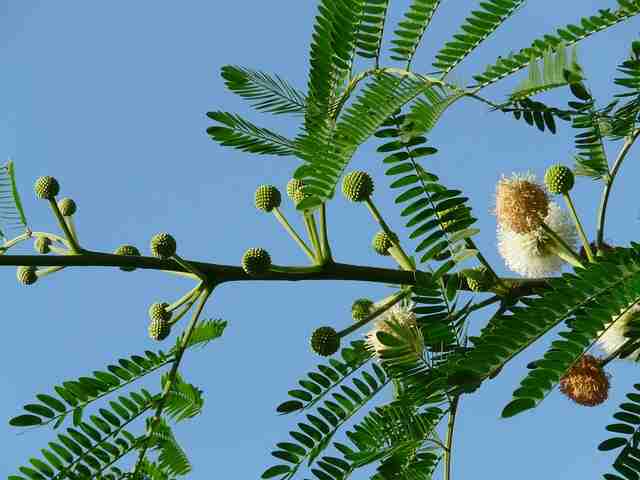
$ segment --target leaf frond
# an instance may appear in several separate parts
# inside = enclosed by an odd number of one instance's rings
[[[399,22],[391,42],[392,59],[405,62],[410,65],[413,58],[417,50],[426,30],[429,26],[436,11],[442,0],[412,0],[412,3],[404,14],[403,20]]]

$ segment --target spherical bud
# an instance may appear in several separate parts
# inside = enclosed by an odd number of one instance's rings
[[[525,175],[515,175],[511,178],[502,178],[497,185],[495,214],[501,227],[519,234],[529,233],[537,229],[549,211],[549,201],[545,191],[534,179],[533,175],[527,174]]]
[[[59,192],[59,184],[57,180],[53,177],[49,176],[44,176],[38,178],[34,186],[34,190],[37,197],[41,199],[53,199]]]
[[[573,188],[575,180],[573,172],[568,167],[558,164],[550,167],[547,170],[544,178],[548,191],[555,194],[566,194]]]
[[[287,194],[292,200],[296,200],[295,199],[294,197],[297,191],[302,189],[303,188],[305,184],[304,184],[303,180],[293,178],[287,183],[286,190]]]
[[[608,393],[610,386],[609,377],[604,371],[599,360],[591,355],[585,354],[581,358],[560,380],[560,391],[576,403],[586,406],[595,406],[604,402],[608,397]]]
[[[151,251],[154,256],[165,259],[173,256],[176,252],[177,245],[175,240],[172,236],[167,233],[160,233],[153,236],[151,240],[150,245]]]
[[[77,206],[74,200],[70,198],[62,198],[58,203],[58,207],[60,211],[63,216],[70,216],[74,215],[77,210]]]
[[[314,352],[315,352],[322,356],[330,356],[337,352],[340,346],[340,339],[336,331],[331,327],[325,326],[317,329],[313,332],[311,339],[311,346]]]
[[[390,255],[388,249],[393,246],[392,238],[387,233],[383,231],[379,231],[374,237],[372,241],[372,246],[375,251],[380,255],[386,256]],[[394,235],[393,239],[397,241],[397,237]]]
[[[275,208],[279,207],[281,203],[281,195],[279,190],[275,186],[269,185],[261,185],[255,192],[255,205],[257,209],[267,212],[271,212]]]
[[[374,190],[374,184],[373,180],[369,174],[363,171],[354,171],[345,176],[342,187],[342,192],[347,199],[353,202],[360,202],[364,201],[370,197]]]
[[[154,319],[149,323],[148,331],[150,338],[157,341],[161,341],[168,337],[171,331],[171,327],[169,323],[165,320],[161,319]]]
[[[253,276],[260,275],[267,273],[271,266],[271,259],[269,253],[265,250],[261,248],[249,248],[244,254],[242,258],[242,267],[246,274]]]
[[[38,278],[36,274],[36,267],[32,266],[21,266],[17,268],[17,272],[16,274],[18,281],[24,285],[31,285],[35,283]]]
[[[365,298],[361,298],[354,301],[352,305],[351,311],[353,320],[357,322],[358,321],[362,320],[369,315],[372,311],[374,304],[370,299]]]
[[[114,251],[114,255],[135,256],[140,256],[140,252],[135,246],[131,245],[123,245],[119,247]],[[135,267],[120,267],[121,270],[126,271],[131,271],[135,270]]]
[[[34,248],[38,253],[45,254],[50,253],[50,247],[52,243],[51,239],[47,237],[40,236],[38,237],[37,237],[34,243]]]
[[[153,303],[149,308],[148,312],[149,318],[153,321],[160,321],[169,322],[173,314],[166,309],[170,305],[165,302],[161,303]]]

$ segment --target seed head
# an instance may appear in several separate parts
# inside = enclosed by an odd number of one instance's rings
[[[74,215],[77,210],[77,206],[74,200],[70,198],[64,198],[58,201],[58,207],[60,211],[63,216],[70,216]]]
[[[363,171],[354,171],[345,176],[342,187],[342,192],[347,199],[353,202],[360,202],[364,201],[370,197],[374,190],[374,184],[373,180],[369,174]]]
[[[574,174],[568,167],[558,164],[548,167],[544,178],[547,189],[552,193],[557,194],[566,194],[573,188],[575,180]]]
[[[353,320],[357,322],[363,319],[370,314],[374,305],[373,301],[369,299],[365,298],[361,298],[354,301],[352,305],[351,311]]]
[[[50,247],[52,243],[52,241],[47,237],[40,236],[38,237],[37,237],[34,243],[34,248],[38,253],[45,254],[50,253]]]
[[[244,254],[242,258],[242,268],[248,275],[255,276],[261,275],[267,273],[271,266],[271,259],[269,253],[265,250],[261,248],[249,248]]]
[[[317,329],[312,333],[311,342],[311,346],[314,352],[315,352],[322,356],[330,356],[337,352],[340,346],[340,339],[336,331],[331,327],[325,326]]]
[[[565,375],[560,381],[560,391],[576,403],[586,406],[595,406],[604,402],[608,397],[608,393],[610,386],[609,377],[604,371],[599,360],[591,355],[585,354]]]
[[[168,322],[171,320],[172,314],[171,312],[167,311],[168,303],[163,302],[161,303],[153,303],[149,308],[148,313],[150,320],[155,321],[160,321]]]
[[[157,341],[161,341],[168,337],[171,331],[171,327],[169,323],[165,320],[159,319],[154,319],[149,323],[148,331],[150,338]]]
[[[504,228],[520,234],[531,232],[537,228],[548,214],[549,202],[546,192],[535,180],[533,174],[515,175],[511,178],[502,178],[497,185],[495,213],[499,224]]]
[[[17,272],[16,274],[18,281],[24,285],[31,285],[35,283],[38,278],[36,274],[36,267],[32,266],[21,266],[17,268]]]
[[[37,197],[41,199],[53,199],[59,192],[59,184],[57,180],[53,177],[49,176],[42,176],[37,179],[34,186],[34,190]]]
[[[134,256],[140,256],[140,252],[135,246],[131,245],[122,245],[116,249],[114,253],[115,255]],[[136,267],[120,267],[121,270],[126,271],[134,271]]]
[[[391,238],[387,233],[383,231],[379,231],[374,237],[372,241],[372,246],[375,251],[380,255],[386,256],[390,255],[388,249],[394,245]],[[397,236],[393,239],[397,241]]]
[[[271,212],[275,208],[279,207],[281,203],[281,195],[279,191],[275,186],[269,185],[261,185],[255,192],[255,205],[257,209],[267,212]]]
[[[174,255],[177,247],[175,239],[171,235],[167,233],[158,233],[152,237],[150,244],[151,251],[154,256],[165,259],[170,257]]]

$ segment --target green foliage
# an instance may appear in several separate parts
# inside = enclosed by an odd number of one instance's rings
[[[181,375],[177,374],[168,392],[165,403],[164,414],[177,423],[183,420],[192,418],[200,414],[203,407],[204,401],[203,392],[195,386],[184,381]],[[162,376],[161,384],[165,385],[169,378],[168,373]]]
[[[170,426],[161,418],[159,425],[157,425],[152,436],[152,444],[154,449],[158,454],[158,466],[160,470],[165,471],[170,475],[184,475],[192,472],[192,467],[186,453],[177,441]]]
[[[32,458],[28,461],[34,468],[23,466],[18,469],[24,476],[11,476],[12,480],[42,480],[48,478],[77,480],[91,478],[100,478],[101,475],[118,477],[121,472],[118,468],[111,468],[114,463],[139,446],[139,439],[124,428],[145,413],[153,406],[155,398],[143,388],[139,393],[134,392],[128,397],[122,396],[116,401],[109,402],[111,409],[101,408],[98,415],[91,415],[90,422],[79,421],[72,427],[67,428],[65,433],[57,434],[57,440],[49,443],[47,449],[41,449],[42,459]]]
[[[200,320],[195,326],[191,334],[187,343],[187,348],[197,347],[201,348],[207,345],[211,341],[220,337],[223,333],[227,326],[227,322],[220,319],[215,320]],[[178,345],[182,344],[184,336],[183,332],[176,341],[176,346],[170,351],[174,353],[178,347]]]
[[[410,65],[423,36],[431,21],[441,1],[442,0],[413,0],[407,11],[405,12],[404,17],[394,32],[394,37],[390,42],[395,46],[390,49],[395,54],[391,55],[392,59],[406,62]]]
[[[577,60],[576,48],[572,48],[571,61],[567,60],[567,56],[566,47],[561,43],[553,49],[549,49],[542,58],[542,72],[537,58],[533,58],[529,66],[529,72],[528,77],[523,80],[510,95],[510,100],[512,101],[530,97],[557,88],[567,86],[571,83],[583,81],[582,72]]]
[[[617,69],[625,76],[614,79],[614,83],[628,89],[623,93],[617,94],[616,97],[621,99],[625,98],[630,99],[613,112],[611,123],[611,130],[610,134],[612,138],[619,139],[631,135],[637,126],[640,109],[640,60],[636,52],[632,52],[631,58],[627,59]],[[639,42],[634,42],[637,51],[640,46]]]
[[[300,389],[294,389],[287,392],[292,399],[282,403],[277,408],[277,412],[285,414],[308,409],[314,406],[332,390],[341,384],[370,360],[370,353],[366,349],[363,341],[353,341],[350,347],[343,348],[340,353],[342,361],[332,358],[328,360],[329,365],[319,364],[316,371],[308,373],[306,378],[299,381]],[[341,387],[344,394],[349,396],[354,393],[349,387],[342,385]]]
[[[208,112],[207,116],[222,125],[213,126],[208,128],[207,133],[215,140],[224,146],[230,146],[242,151],[267,155],[285,156],[294,155],[295,149],[294,145],[292,141],[272,131],[265,128],[259,127],[235,114],[219,111],[214,112]]]
[[[124,358],[118,360],[117,364],[113,364],[106,367],[106,371],[94,371],[92,377],[82,377],[74,381],[66,381],[59,385],[54,387],[57,396],[42,394],[35,395],[39,403],[26,404],[23,408],[28,413],[12,418],[9,423],[14,426],[23,427],[41,425],[45,425],[55,422],[54,428],[59,427],[68,415],[73,413],[73,422],[75,426],[81,422],[83,415],[83,409],[90,403],[130,384],[146,375],[155,371],[173,361],[175,356],[159,351],[155,353],[146,350],[144,356],[134,355],[128,359]],[[142,402],[142,397],[137,397],[136,403]]]
[[[567,121],[572,119],[572,112],[561,110],[554,107],[550,107],[539,101],[535,101],[525,97],[519,100],[514,100],[512,108],[506,107],[499,108],[504,112],[512,112],[515,119],[518,120],[523,119],[529,126],[534,126],[544,133],[545,128],[553,134],[557,131],[555,117]]]
[[[503,416],[508,417],[536,406],[580,357],[609,322],[617,320],[633,304],[640,300],[640,245],[634,243],[633,248],[610,254],[584,269],[577,270],[573,275],[564,275],[562,279],[554,279],[549,282],[552,289],[542,297],[526,301],[527,307],[515,310],[513,316],[507,317],[489,333],[481,336],[474,349],[463,362],[464,367],[475,371],[482,375],[510,359],[560,322],[570,319],[570,330],[559,333],[563,339],[554,342],[542,360],[536,361],[533,368],[521,383],[521,387],[514,392],[515,399],[504,409]]]
[[[266,73],[238,66],[223,66],[221,74],[225,81],[226,88],[248,100],[256,110],[277,114],[291,113],[296,114],[304,114],[306,106],[306,96],[297,90],[277,75],[272,76]]]
[[[621,476],[613,474],[605,474],[604,478],[608,480],[615,480],[634,479],[639,477],[640,473],[640,449],[638,449],[638,436],[640,433],[640,384],[633,384],[635,392],[626,394],[629,401],[619,405],[619,410],[612,416],[618,421],[607,426],[606,430],[618,434],[617,436],[609,438],[601,443],[597,448],[601,451],[608,451],[622,449],[613,463],[613,467]]]
[[[459,33],[454,36],[454,41],[448,41],[436,55],[436,62],[432,65],[443,73],[443,77],[447,74],[459,63],[474,50],[492,33],[520,7],[524,4],[524,0],[488,0],[479,4],[480,9],[472,11],[471,15],[464,22]]]
[[[375,59],[377,65],[379,60],[384,31],[385,22],[390,0],[364,0],[362,7],[362,14],[356,35],[355,44],[356,48],[356,54],[364,58]]]
[[[299,430],[291,431],[290,435],[293,440],[276,444],[277,450],[272,451],[272,456],[287,463],[276,464],[263,472],[262,478],[274,478],[291,479],[306,460],[310,466],[327,447],[339,428],[371,400],[389,381],[383,370],[375,364],[371,364],[373,373],[364,370],[358,378],[353,378],[353,385],[349,388],[342,388],[343,393],[336,392],[332,393],[333,400],[324,400],[322,408],[318,406],[316,415],[307,415],[308,423],[302,422],[298,423]],[[329,378],[325,378],[326,382],[321,381],[318,376],[314,379],[326,388],[330,387]],[[323,472],[319,473],[317,468],[311,470],[320,480],[324,480]],[[322,462],[330,464],[329,457],[323,457]]]
[[[343,114],[335,127],[326,125],[324,128],[303,134],[297,141],[300,157],[307,163],[296,170],[295,177],[304,180],[307,192],[315,195],[299,203],[298,210],[317,206],[321,201],[332,197],[337,183],[357,148],[375,132],[394,111],[415,98],[432,86],[429,80],[417,75],[397,75],[386,73],[381,73],[370,79],[360,94]]]
[[[6,164],[0,167],[0,221],[5,229],[27,228],[27,222],[16,184],[15,169],[13,161],[9,160]],[[0,229],[0,238],[6,237],[4,232]]]
[[[556,35],[548,34],[533,41],[531,46],[520,50],[519,52],[499,57],[495,63],[487,67],[484,73],[472,77],[478,82],[478,87],[485,87],[528,66],[533,59],[540,59],[551,49],[555,50],[557,46],[563,43],[568,46],[573,45],[597,32],[607,29],[626,20],[640,12],[640,2],[636,0],[619,1],[619,9],[613,12],[609,9],[600,9],[597,15],[581,18],[579,22],[581,26],[570,24],[556,30]]]

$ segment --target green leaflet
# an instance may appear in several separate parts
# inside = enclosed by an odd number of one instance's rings
[[[310,466],[329,445],[331,440],[340,427],[354,415],[376,395],[389,381],[383,370],[375,364],[371,364],[372,372],[364,371],[360,374],[358,381],[354,380],[351,389],[352,393],[358,392],[355,397],[350,396],[346,391],[345,394],[334,392],[331,399],[324,401],[322,406],[317,407],[315,415],[307,414],[307,422],[298,423],[299,430],[289,432],[293,441],[281,442],[276,445],[277,449],[272,452],[272,456],[283,462],[272,466],[263,472],[262,478],[272,478],[291,479],[306,460]],[[341,475],[346,474],[348,469],[341,468],[345,465],[339,463],[337,472]],[[323,457],[322,461],[326,463],[327,457]],[[316,475],[322,477],[322,473]],[[343,478],[337,475],[337,479]]]
[[[201,348],[205,346],[211,341],[220,337],[227,327],[227,322],[220,319],[214,320],[208,319],[210,320],[200,320],[194,328],[189,338],[187,348],[199,347]],[[176,339],[176,345],[182,345],[184,332]],[[171,353],[175,352],[177,347],[173,347]]]
[[[265,128],[259,127],[235,114],[218,111],[213,112],[207,112],[207,116],[223,126],[218,125],[207,128],[207,133],[216,141],[224,146],[229,146],[247,152],[268,155],[287,156],[295,154],[295,148],[292,142],[279,134]]]
[[[519,52],[501,56],[494,64],[488,66],[484,73],[472,77],[478,82],[477,88],[483,88],[528,66],[533,58],[542,58],[549,49],[555,49],[559,44],[572,45],[594,34],[624,21],[640,13],[640,1],[636,0],[619,1],[620,8],[612,13],[609,9],[599,10],[598,15],[580,18],[580,26],[569,24],[557,30],[555,35],[547,34],[534,41],[530,47],[522,49]]]
[[[306,107],[306,96],[290,85],[281,77],[243,67],[227,65],[222,68],[221,74],[225,81],[226,87],[231,91],[248,100],[256,110],[277,114],[304,114]]]
[[[370,360],[370,354],[365,348],[363,341],[353,341],[350,347],[346,347],[341,350],[342,361],[332,358],[328,360],[329,365],[318,365],[317,371],[310,372],[307,376],[298,382],[301,389],[296,388],[288,392],[291,399],[279,405],[277,411],[284,414],[308,409],[314,406],[332,390],[344,382],[353,374]],[[369,388],[357,378],[353,380],[356,385],[356,390],[342,384],[341,388],[343,394],[349,397],[354,401],[359,401],[359,394],[368,394]]]
[[[203,392],[195,386],[184,381],[180,374],[176,374],[175,380],[172,385],[169,391],[165,402],[164,413],[175,422],[179,422],[183,420],[192,418],[200,414],[203,407],[204,401]],[[168,372],[162,376],[161,384],[164,386],[168,380]]]
[[[58,427],[70,413],[74,413],[74,425],[82,419],[82,410],[90,403],[130,384],[146,375],[155,371],[173,361],[174,357],[161,351],[156,352],[146,351],[143,356],[135,355],[129,358],[119,359],[117,363],[106,367],[105,371],[94,371],[92,377],[82,377],[77,380],[64,382],[60,385],[54,387],[57,397],[51,395],[41,394],[35,395],[39,403],[25,405],[24,409],[28,414],[15,417],[9,421],[10,425],[21,427],[39,425],[46,425],[56,421],[54,428]]]
[[[574,157],[575,161],[575,175],[588,176],[594,179],[603,179],[609,182],[609,166],[603,141],[604,137],[603,126],[600,119],[607,116],[613,106],[613,104],[602,112],[597,112],[595,108],[595,100],[585,91],[588,96],[581,102],[570,102],[580,113],[573,117],[572,126],[577,132],[575,138],[575,147],[577,152]]]
[[[121,471],[111,465],[138,447],[139,439],[124,428],[151,408],[155,398],[143,388],[139,393],[132,392],[129,397],[122,396],[116,401],[111,402],[112,410],[100,409],[100,416],[92,415],[89,422],[80,421],[75,427],[68,427],[64,433],[58,434],[56,440],[48,443],[48,448],[41,450],[43,460],[36,458],[28,460],[34,468],[23,466],[18,469],[24,476],[12,476],[16,480],[42,480],[46,477],[58,479],[74,479],[97,478],[103,475],[121,475]]]
[[[406,62],[410,65],[423,36],[431,21],[441,1],[442,0],[413,0],[407,11],[404,14],[403,20],[399,22],[391,42],[393,46],[390,51],[394,52],[391,56],[392,59]]]
[[[632,393],[627,394],[628,402],[620,404],[618,410],[613,416],[617,422],[608,425],[605,429],[618,435],[607,439],[599,444],[598,449],[601,451],[609,451],[622,449],[613,463],[613,467],[622,477],[611,474],[606,474],[605,478],[610,479],[631,478],[637,478],[640,474],[640,449],[638,449],[636,440],[640,426],[640,384],[634,384]]]
[[[384,31],[385,22],[390,0],[363,0],[362,13],[356,34],[355,40],[356,54],[361,57],[369,59],[374,59],[377,65],[379,60]]]
[[[154,450],[158,452],[158,467],[172,475],[184,475],[192,471],[192,467],[186,453],[179,444],[176,439],[170,426],[162,419],[153,434],[152,439]]]
[[[15,169],[13,161],[9,160],[6,164],[0,167],[0,222],[3,226],[3,229],[27,228],[27,222],[16,184]],[[0,230],[0,238],[5,238],[5,233]]]
[[[436,55],[436,61],[432,64],[445,76],[468,55],[518,9],[523,5],[525,0],[488,0],[479,4],[480,9],[472,11],[463,24],[460,31],[454,37],[454,41],[449,41]]]
[[[610,122],[611,132],[605,132],[613,139],[619,140],[632,134],[637,124],[637,119],[640,112],[640,60],[637,53],[640,52],[640,43],[636,41],[632,45],[633,47],[631,57],[620,65],[617,70],[625,76],[614,79],[614,83],[623,87],[628,90],[616,95],[617,98],[628,98],[629,100],[615,110],[610,120],[604,120]]]

